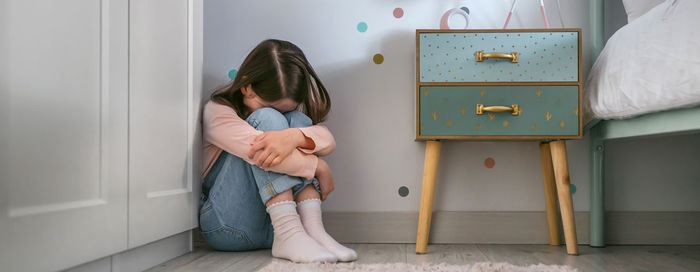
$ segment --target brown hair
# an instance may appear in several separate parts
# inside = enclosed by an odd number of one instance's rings
[[[260,43],[251,51],[242,64],[234,80],[230,83],[216,90],[210,98],[214,102],[232,107],[241,118],[245,119],[251,112],[243,102],[243,95],[240,88],[250,85],[255,93],[262,99],[269,102],[273,102],[287,97],[300,104],[298,109],[308,115],[314,124],[324,121],[330,109],[331,103],[330,98],[325,87],[321,82],[300,48],[287,41],[271,39]]]

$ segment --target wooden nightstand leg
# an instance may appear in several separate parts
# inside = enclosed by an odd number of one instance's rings
[[[416,253],[426,253],[432,213],[432,209],[436,180],[440,152],[441,142],[437,141],[427,141],[426,146],[423,177],[420,208],[418,222],[418,226],[416,242]]]
[[[557,201],[555,181],[552,162],[551,152],[549,143],[543,142],[539,144],[541,163],[546,209],[547,219],[549,234],[550,245],[560,245],[560,240],[558,222],[559,220],[557,210]]]
[[[577,255],[578,253],[577,241],[572,199],[569,173],[568,170],[566,147],[564,139],[550,142],[551,152],[553,162],[553,166],[556,179],[556,184],[562,219],[567,250],[567,253],[571,255]]]

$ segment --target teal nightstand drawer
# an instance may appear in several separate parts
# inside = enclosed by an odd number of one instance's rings
[[[478,136],[474,138],[500,138],[494,136],[510,136],[524,138],[576,138],[580,135],[579,114],[579,85],[556,85],[538,86],[421,86],[419,92],[418,105],[418,139],[435,139],[468,138],[463,136]],[[517,105],[518,115],[514,115],[511,110],[503,108],[507,112],[489,112],[489,110],[499,110],[491,106],[502,106],[513,109],[512,105]],[[483,105],[481,114],[477,114],[477,104]],[[505,139],[509,137],[499,137]]]
[[[442,31],[422,30],[417,30],[417,54],[418,76],[419,81],[428,83],[433,82],[578,82],[580,75],[580,29],[547,29],[545,30],[463,30],[446,32]],[[479,50],[483,53],[480,62],[477,57]],[[517,53],[517,62],[512,58]]]

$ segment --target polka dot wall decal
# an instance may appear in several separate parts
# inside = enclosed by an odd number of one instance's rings
[[[395,8],[393,11],[393,16],[396,18],[402,18],[404,14],[404,12],[402,8]]]
[[[486,168],[493,168],[495,165],[495,161],[494,159],[489,157],[490,158],[485,159],[484,164]]]
[[[576,184],[570,184],[571,188],[571,193],[574,194],[575,194],[577,189],[575,185]]]
[[[409,189],[405,186],[401,186],[398,190],[398,194],[402,197],[406,197],[409,193]]]
[[[373,58],[374,63],[377,64],[382,64],[384,60],[384,58],[382,54],[375,54]]]
[[[368,25],[364,22],[359,22],[357,25],[357,30],[360,32],[366,32],[368,28]]]
[[[232,80],[234,80],[236,75],[238,71],[235,69],[231,69],[228,73],[228,77]]]

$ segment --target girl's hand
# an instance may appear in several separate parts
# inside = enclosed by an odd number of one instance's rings
[[[274,131],[268,131],[257,136],[251,144],[251,147],[248,155],[250,159],[255,159],[255,163],[258,167],[267,168],[275,166],[281,163],[293,151],[299,146],[303,145],[306,141],[306,138],[298,128],[291,128],[287,129]]]
[[[327,197],[334,189],[334,179],[331,170],[329,166],[323,159],[319,158],[318,160],[318,164],[316,172],[316,178],[318,179],[321,191],[321,200],[324,201]]]

